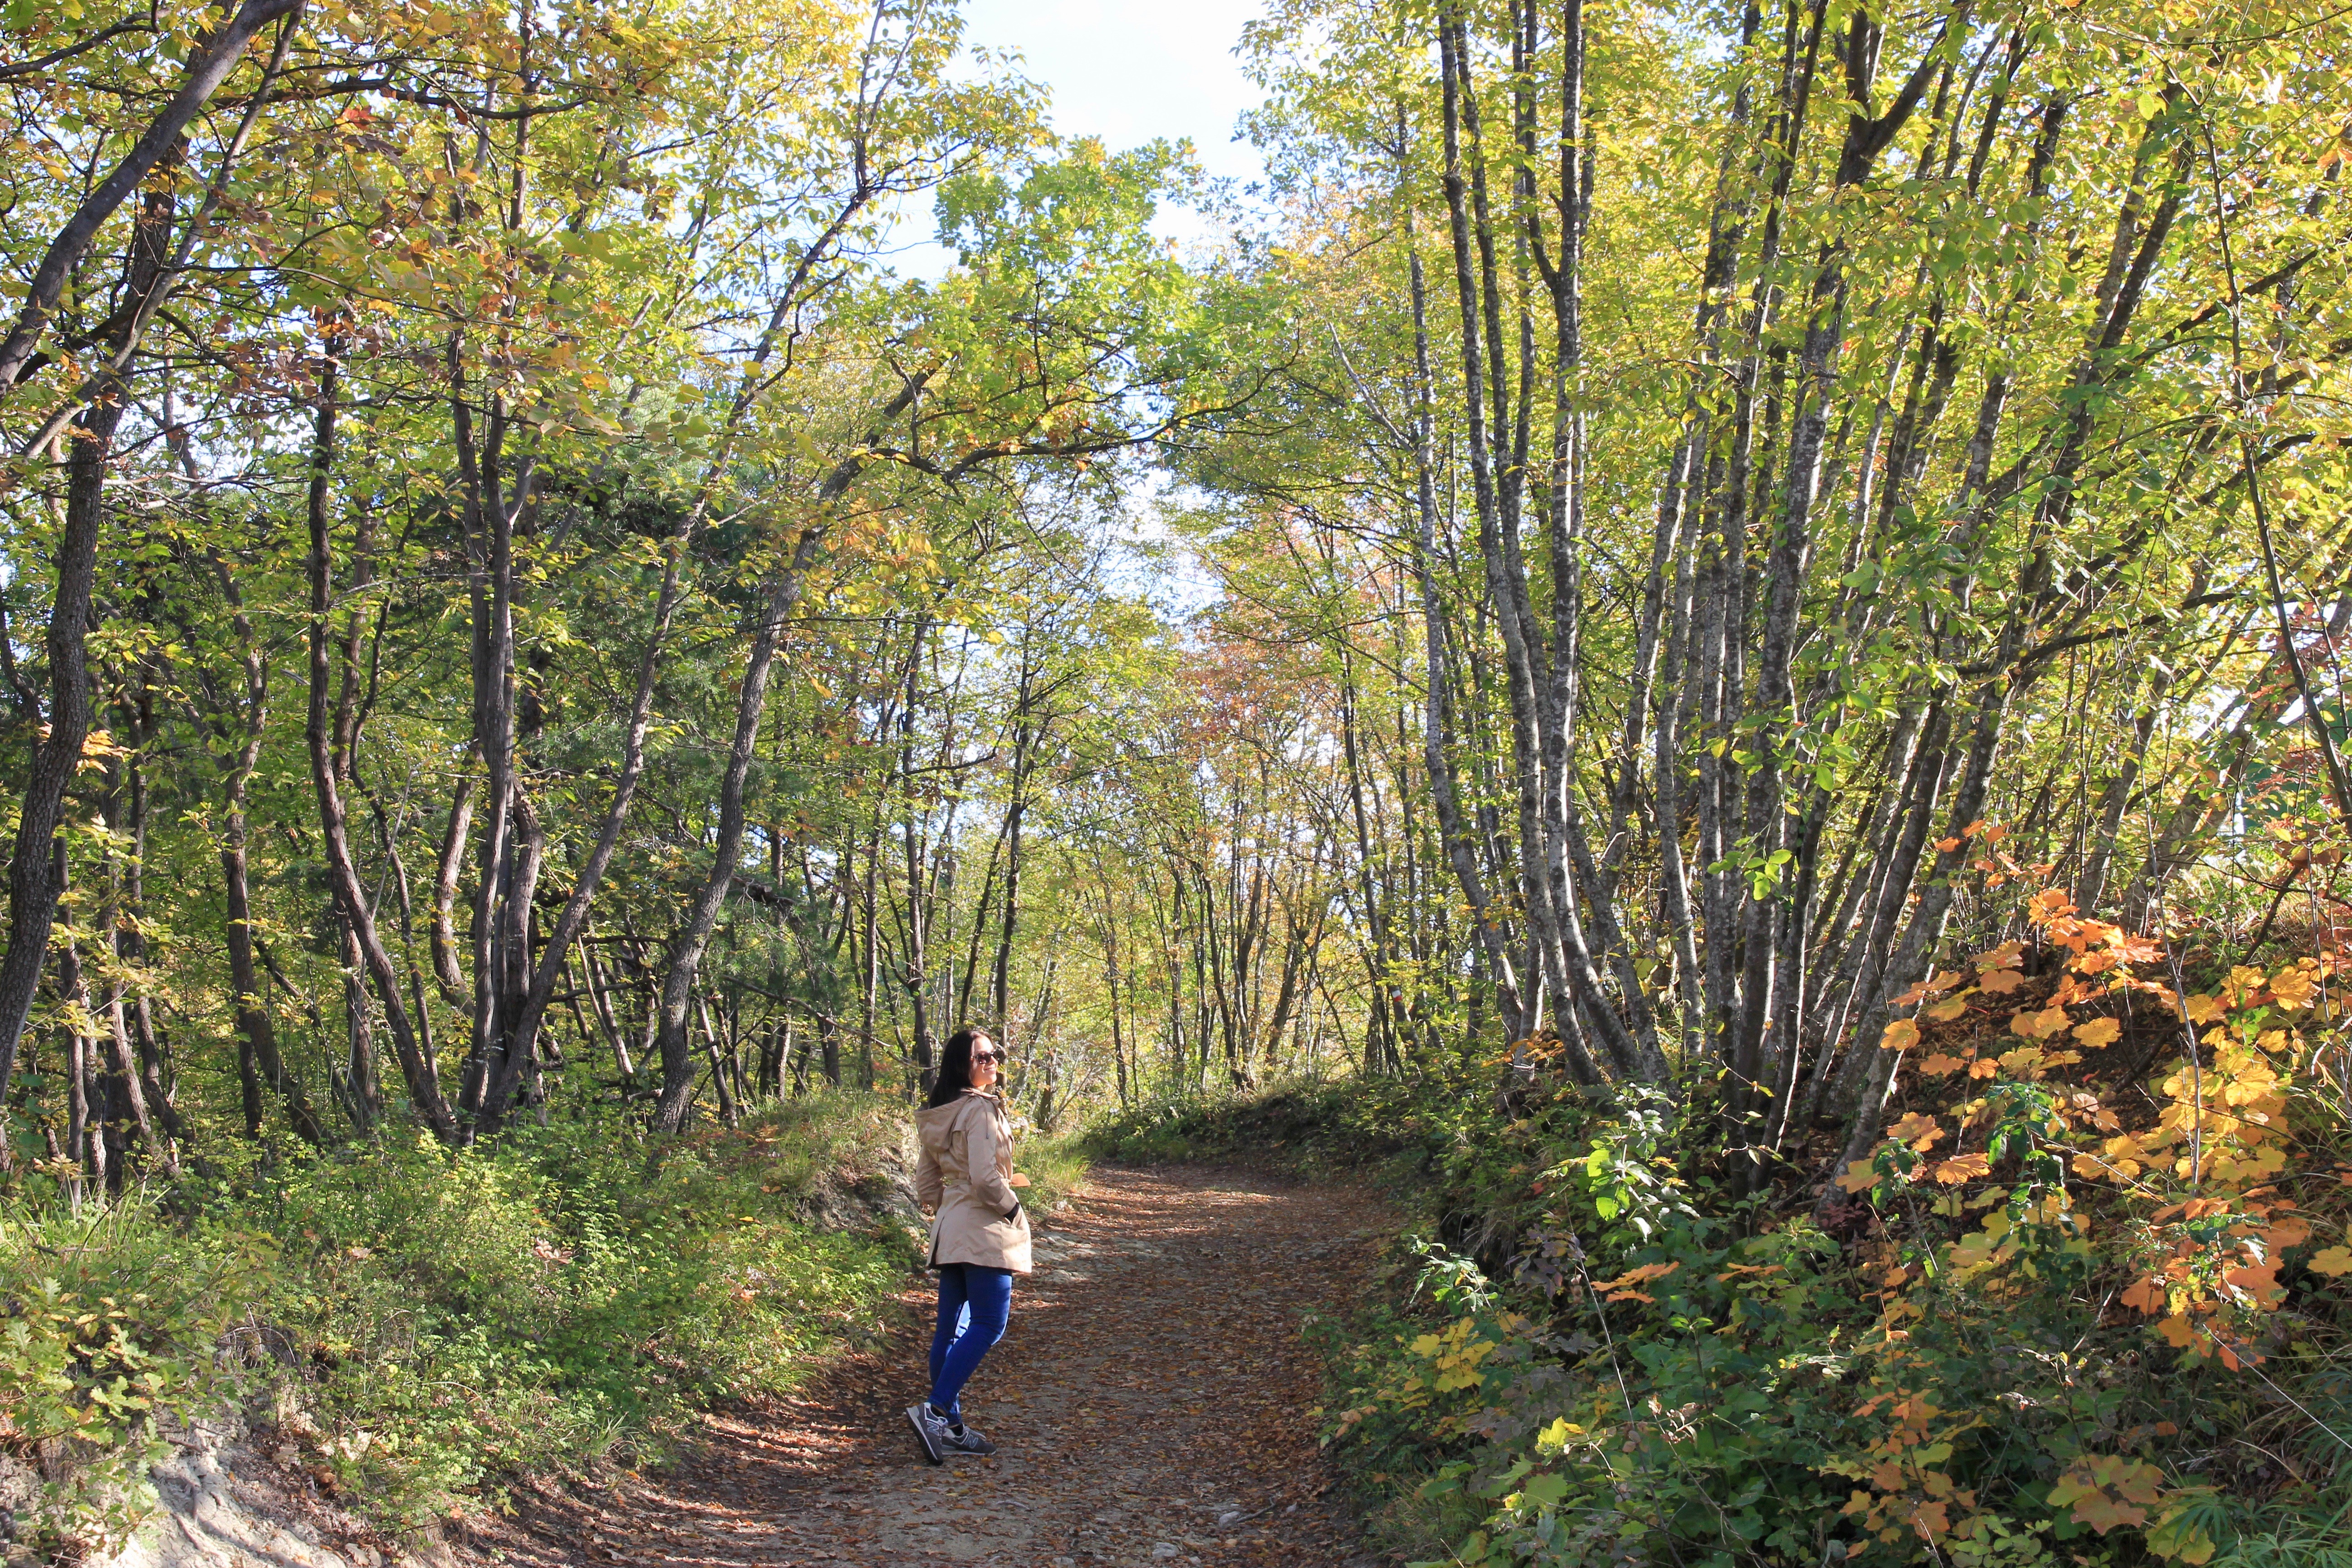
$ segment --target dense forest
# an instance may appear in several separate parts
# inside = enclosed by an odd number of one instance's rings
[[[393,1192],[424,1270],[436,1227],[487,1214],[483,1255],[592,1210],[656,1253],[648,1213],[745,1180],[720,1152],[910,1102],[961,1023],[1001,1034],[1013,1106],[1042,1135],[1109,1115],[1132,1139],[1300,1082],[1345,1084],[1350,1138],[1414,1142],[1449,1199],[1425,1278],[1452,1327],[1402,1332],[1334,1427],[1341,1447],[1376,1429],[1462,1562],[1645,1563],[2342,1561],[2352,1388],[2339,1296],[2352,1085],[2334,977],[2345,958],[2352,232],[2342,193],[2352,18],[2312,5],[1272,0],[1241,40],[1268,181],[1244,196],[1203,179],[1190,148],[1065,139],[1018,65],[962,53],[956,11],[931,1],[16,0],[2,6],[0,794],[13,812],[0,1009],[9,1443],[132,1441],[155,1346],[254,1311],[254,1271],[385,1251]],[[423,1499],[542,1455],[517,1437],[551,1406],[517,1404],[347,1468]],[[55,1249],[103,1226],[162,1282],[153,1331],[79,1321],[122,1258],[60,1286]],[[580,1374],[580,1433],[641,1406],[642,1385]],[[64,1489],[50,1528],[95,1540],[121,1496]],[[539,1311],[528,1283],[446,1303],[451,1324]],[[1153,225],[1171,204],[1205,212],[1221,243],[1172,246]],[[354,1366],[415,1279],[381,1270]]]

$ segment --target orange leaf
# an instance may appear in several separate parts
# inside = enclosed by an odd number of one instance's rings
[[[1904,1050],[1917,1043],[1920,1037],[1918,1026],[1912,1020],[1896,1020],[1887,1025],[1882,1036],[1880,1048],[1884,1050]]]
[[[2103,1491],[2095,1490],[2075,1502],[2073,1512],[2075,1521],[2087,1525],[2102,1535],[2119,1525],[2136,1527],[2145,1524],[2148,1514],[2143,1507],[2116,1501]]]
[[[1888,1138],[1909,1144],[1913,1149],[1923,1152],[1946,1135],[1937,1118],[1917,1112],[1911,1112],[1886,1131]]]
[[[1937,1181],[1945,1184],[1955,1184],[1985,1176],[1990,1173],[1990,1158],[1981,1153],[1958,1155],[1939,1163],[1933,1168],[1932,1174]]]
[[[2024,984],[2024,976],[2015,970],[1999,969],[1985,973],[1980,978],[1979,984],[1982,990],[1989,994],[2004,994],[2019,988]]]
[[[2162,1500],[2164,1474],[2157,1466],[2115,1455],[2086,1455],[2075,1461],[2051,1489],[2048,1499],[2051,1507],[2071,1507],[2074,1519],[2103,1535],[2118,1525],[2141,1526],[2147,1521],[2146,1507]]]
[[[1592,1288],[1604,1291],[1616,1291],[1664,1278],[1680,1268],[1679,1260],[1662,1264],[1654,1264],[1638,1267],[1613,1279],[1595,1281]]]
[[[1891,1006],[1909,1006],[1927,996],[1948,991],[1964,977],[1955,971],[1935,972],[1904,993],[1892,1000]]]
[[[2291,1215],[2273,1219],[2264,1236],[2265,1247],[2273,1258],[2292,1247],[2302,1245],[2309,1239],[2312,1230],[2311,1223],[2299,1217]]]
[[[2268,1306],[2283,1297],[2284,1292],[2276,1279],[2279,1264],[2274,1259],[2223,1271],[2225,1283],[2252,1298],[2257,1304]]]
[[[2074,907],[2069,895],[2063,889],[2050,889],[2035,895],[2028,902],[2029,916],[2038,922],[2045,922],[2062,914],[2073,912]]]

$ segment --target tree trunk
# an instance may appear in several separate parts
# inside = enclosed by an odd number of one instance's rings
[[[330,336],[322,345],[309,482],[310,687],[306,729],[311,772],[333,892],[375,988],[408,1089],[413,1111],[440,1140],[455,1143],[460,1131],[438,1085],[435,1067],[421,1048],[402,994],[398,975],[383,944],[349,845],[348,820],[334,765],[329,714],[331,562],[329,501],[336,445],[341,341]]]
[[[7,946],[0,960],[0,1086],[11,1081],[18,1045],[39,984],[61,886],[53,877],[52,846],[92,721],[87,652],[112,446],[131,394],[118,371],[101,370],[92,401],[75,420],[69,447],[63,526],[56,544],[56,581],[47,637],[51,688],[47,735],[34,745],[10,865]],[[174,204],[169,190],[157,190],[142,202],[123,268],[123,297],[141,302],[163,284]],[[66,275],[89,242],[88,232],[68,247],[62,237],[42,268],[17,328],[0,351],[0,388],[13,384],[44,326]],[[129,319],[117,312],[122,323],[106,343],[110,357],[127,342]],[[0,1103],[0,1163],[11,1159]],[[162,150],[161,143],[132,176],[134,185]],[[42,298],[43,282],[62,254],[66,258]]]

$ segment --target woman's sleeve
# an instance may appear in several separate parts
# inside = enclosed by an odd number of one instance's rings
[[[935,1211],[940,1205],[943,1194],[943,1185],[940,1164],[928,1143],[920,1143],[915,1181],[916,1192],[920,1206],[928,1211]]]
[[[983,1107],[980,1113],[966,1118],[966,1173],[974,1197],[986,1212],[1009,1218],[1019,1203],[1002,1169],[1007,1142],[1002,1122],[992,1108]]]

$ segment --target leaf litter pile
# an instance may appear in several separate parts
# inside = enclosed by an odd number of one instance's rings
[[[1036,1272],[1016,1285],[1011,1328],[964,1393],[965,1415],[1000,1447],[995,1457],[923,1464],[900,1411],[924,1393],[930,1304],[928,1275],[902,1295],[878,1350],[847,1355],[791,1396],[738,1403],[709,1416],[701,1437],[667,1469],[518,1496],[519,1513],[476,1531],[467,1555],[509,1564],[895,1565],[935,1561],[1023,1568],[1123,1568],[1175,1563],[1369,1568],[1375,1561],[1318,1452],[1318,1366],[1298,1331],[1303,1316],[1359,1297],[1377,1247],[1373,1198],[1340,1185],[1296,1185],[1261,1173],[1190,1169],[1099,1170],[1072,1205],[1038,1229]]]

